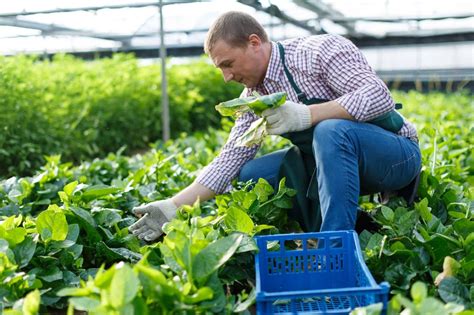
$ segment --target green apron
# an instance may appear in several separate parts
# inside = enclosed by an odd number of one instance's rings
[[[315,160],[312,148],[314,125],[310,128],[302,131],[283,134],[282,136],[290,140],[294,146],[288,149],[282,163],[279,172],[279,179],[286,177],[286,182],[287,186],[297,191],[294,202],[293,209],[289,214],[291,218],[299,222],[304,231],[319,231],[322,222],[319,199]],[[403,117],[395,110],[393,110],[368,122],[374,124],[392,132],[396,133],[403,127]],[[308,105],[323,103],[330,100],[325,99],[315,98],[308,99],[303,91],[301,91],[294,80],[286,65],[284,49],[281,43],[277,43],[279,49],[281,61],[287,78],[301,103]],[[401,108],[401,104],[396,104],[397,109]]]

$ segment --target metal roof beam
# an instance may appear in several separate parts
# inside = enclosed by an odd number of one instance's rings
[[[328,19],[338,24],[343,27],[347,31],[349,35],[355,35],[356,33],[355,27],[353,21],[346,21],[342,20],[337,22],[337,18],[344,18],[344,15],[340,12],[334,9],[329,5],[326,4],[319,0],[293,0],[293,2],[299,6],[316,13],[318,16],[318,20],[324,19]]]
[[[50,35],[62,35],[79,36],[95,38],[107,40],[118,41],[122,41],[121,37],[115,38],[107,34],[100,34],[92,32],[79,30],[56,25],[52,24],[48,24],[37,22],[31,21],[21,20],[14,18],[0,18],[0,25],[9,26],[32,29],[41,31],[41,35],[45,36]]]
[[[28,15],[40,14],[63,13],[81,11],[95,11],[103,9],[110,9],[133,8],[137,8],[151,6],[159,6],[159,1],[148,1],[146,2],[133,3],[125,4],[119,4],[101,5],[81,7],[67,8],[60,8],[52,9],[24,11],[16,12],[4,13],[0,13],[0,17],[12,17]],[[207,0],[184,0],[180,1],[168,1],[163,3],[163,6],[168,5],[178,4],[182,4],[194,2],[202,2]]]
[[[341,22],[356,22],[360,21],[375,22],[380,22],[395,23],[399,22],[420,21],[436,20],[455,19],[463,19],[470,18],[474,17],[474,14],[464,14],[460,15],[452,15],[438,16],[416,17],[400,17],[396,18],[376,17],[372,18],[356,17],[334,17],[330,19],[337,23]]]
[[[124,41],[129,40],[133,38],[137,38],[150,37],[158,36],[159,30],[153,32],[149,32],[129,34],[103,34],[93,33],[101,38],[105,38],[109,40]],[[194,29],[171,30],[165,31],[165,34],[184,34],[188,35],[198,33],[207,33],[209,29],[207,28],[198,28]],[[67,34],[58,30],[56,33],[55,28],[50,28],[52,29],[48,29],[48,35],[74,35],[79,31],[77,30],[72,30],[76,33]],[[0,34],[0,39],[7,38],[12,38],[29,37],[40,36],[36,34],[30,35],[19,35],[1,36]],[[266,23],[262,25],[266,28],[281,26],[281,23]],[[0,25],[6,25],[2,23],[2,18],[0,18]],[[25,26],[25,28],[31,28],[26,26]],[[12,26],[11,24],[7,26]],[[22,26],[14,25],[20,27]]]
[[[237,0],[238,2],[251,7],[255,9],[266,13],[272,16],[274,16],[285,22],[289,23],[306,30],[313,34],[319,34],[324,33],[323,31],[298,20],[291,17],[282,12],[278,7],[274,5],[270,5],[269,7],[263,7],[259,0]]]

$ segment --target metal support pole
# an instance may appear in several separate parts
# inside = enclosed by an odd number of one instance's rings
[[[169,105],[169,100],[167,90],[166,67],[166,49],[164,37],[163,16],[163,5],[162,0],[159,1],[160,25],[160,48],[161,70],[162,80],[161,84],[162,92],[162,98],[161,102],[162,110],[162,136],[164,141],[170,140],[170,128]]]

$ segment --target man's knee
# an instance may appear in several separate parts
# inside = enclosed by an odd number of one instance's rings
[[[347,136],[347,131],[350,127],[351,121],[340,119],[329,119],[321,122],[315,127],[313,137],[313,148],[316,150],[321,147],[325,147],[332,146],[338,147],[343,139]]]
[[[339,132],[345,130],[349,127],[347,126],[352,123],[351,121],[343,119],[328,119],[318,123],[315,128],[314,133],[315,136],[318,135],[324,136],[330,134],[337,133],[341,133]]]
[[[238,176],[238,181],[242,182],[246,182],[252,179],[253,179],[254,171],[253,173],[252,161],[254,160],[251,160],[249,161],[243,165]]]

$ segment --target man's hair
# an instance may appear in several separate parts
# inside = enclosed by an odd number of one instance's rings
[[[235,11],[230,11],[223,14],[217,18],[208,31],[204,46],[205,53],[209,55],[217,41],[223,40],[228,44],[234,47],[246,47],[250,35],[254,34],[258,35],[262,42],[268,42],[268,37],[262,25],[254,18],[250,15],[246,13]]]

